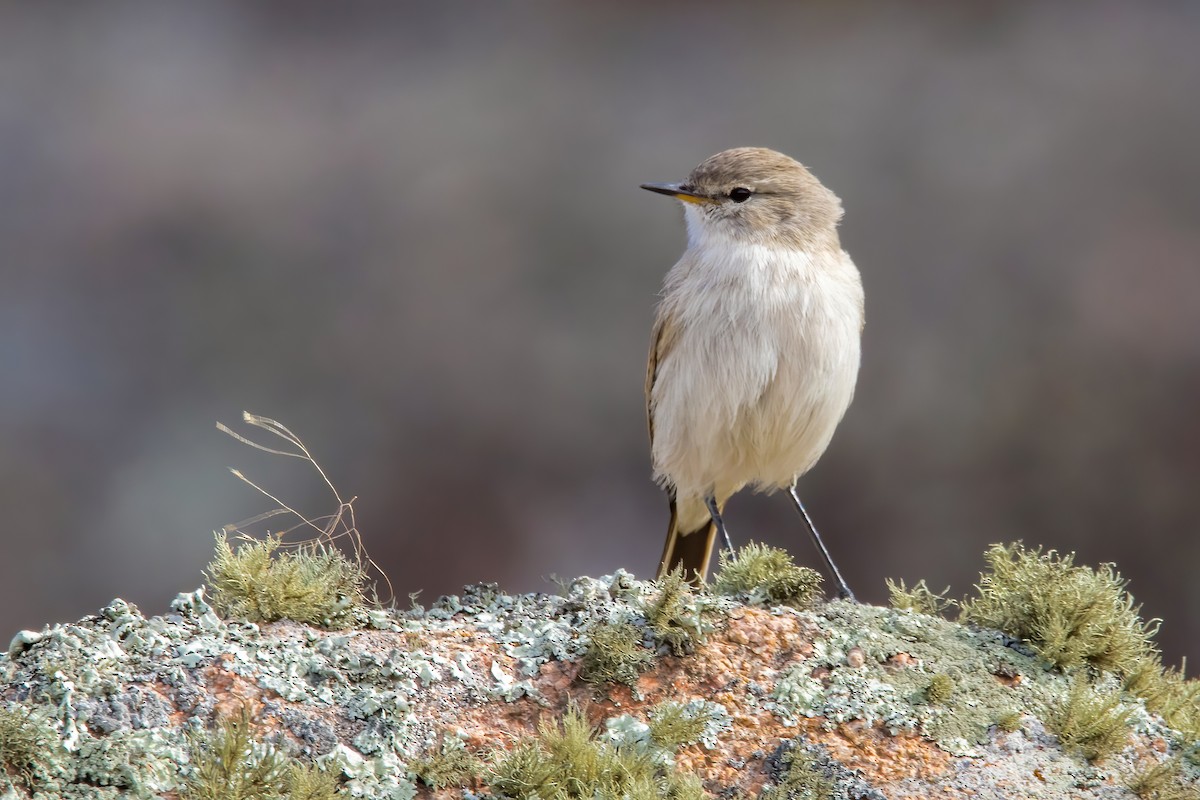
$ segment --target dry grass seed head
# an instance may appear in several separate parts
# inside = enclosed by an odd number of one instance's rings
[[[347,549],[360,576],[357,582],[359,595],[370,599],[376,606],[389,603],[395,598],[389,579],[367,553],[362,536],[356,525],[354,503],[357,498],[344,499],[302,440],[282,423],[267,417],[243,411],[243,422],[268,433],[284,444],[280,447],[274,447],[254,441],[218,421],[217,428],[241,443],[270,454],[304,461],[316,472],[336,503],[336,512],[321,517],[309,518],[248,477],[240,469],[230,468],[230,472],[238,479],[274,503],[276,507],[243,522],[224,526],[222,534],[237,533],[244,539],[271,538],[282,540],[296,530],[308,531],[311,535],[306,541],[289,543],[316,552],[336,552]],[[292,527],[273,534],[268,530],[265,537],[252,535],[247,529],[280,516],[297,520]],[[368,573],[379,576],[386,588],[386,594],[381,598],[374,583],[367,585]]]
[[[948,586],[940,593],[935,592],[928,587],[924,578],[917,582],[910,590],[902,579],[895,583],[890,579],[885,579],[889,594],[890,605],[895,609],[920,613],[932,616],[938,616],[958,603],[945,596],[949,590]]]

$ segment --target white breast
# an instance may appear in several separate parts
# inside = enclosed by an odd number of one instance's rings
[[[674,343],[660,359],[650,397],[654,436],[652,455],[657,479],[675,487],[679,495],[729,494],[748,484],[768,490],[786,486],[815,463],[827,446],[852,397],[859,365],[863,299],[860,277],[848,255],[834,248],[811,256],[804,252],[695,236],[688,251],[668,275],[659,314],[665,325],[676,326]]]

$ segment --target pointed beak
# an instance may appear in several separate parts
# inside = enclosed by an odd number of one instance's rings
[[[669,196],[682,201],[699,204],[707,204],[713,202],[711,198],[694,192],[680,183],[647,183],[640,185],[640,188],[653,192]]]

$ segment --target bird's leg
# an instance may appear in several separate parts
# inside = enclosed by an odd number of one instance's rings
[[[858,602],[848,585],[833,561],[831,556],[806,509],[798,495],[795,482],[790,488],[789,493],[796,507],[806,524],[816,546],[838,586],[838,597],[854,602]]]
[[[732,557],[734,549],[729,535],[714,496],[708,494],[704,499],[712,520],[723,539],[723,545]]]

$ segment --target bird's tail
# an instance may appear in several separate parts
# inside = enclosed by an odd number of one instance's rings
[[[718,530],[701,498],[685,498],[678,501],[673,492],[670,496],[670,523],[658,572],[660,579],[678,567],[682,568],[684,576],[695,585],[703,584],[714,548]],[[719,502],[718,511],[723,510],[724,502]]]

